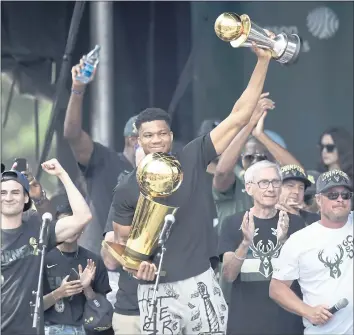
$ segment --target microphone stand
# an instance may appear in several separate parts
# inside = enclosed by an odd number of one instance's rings
[[[161,247],[161,252],[162,253],[158,254],[159,258],[159,263],[158,268],[156,274],[156,279],[154,287],[152,301],[151,303],[152,307],[149,314],[149,320],[152,320],[153,326],[153,330],[151,335],[157,335],[157,296],[158,286],[160,282],[161,272],[162,267],[163,263],[164,254],[166,250],[165,244],[169,236],[169,233],[170,229],[165,229],[165,227],[161,230],[161,234],[158,242],[158,246]],[[165,225],[169,224],[165,221]]]
[[[31,310],[34,309],[33,314],[31,311],[31,315],[33,318],[32,328],[36,328],[37,335],[44,335],[44,327],[43,312],[44,314],[43,305],[43,281],[44,263],[47,245],[48,233],[48,224],[50,223],[43,221],[39,239],[39,248],[38,252],[41,254],[39,274],[38,278],[37,291],[32,291],[32,295],[35,296],[35,303],[30,302]]]

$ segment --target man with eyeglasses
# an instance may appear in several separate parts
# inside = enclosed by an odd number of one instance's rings
[[[320,208],[321,219],[317,222],[292,235],[284,245],[277,263],[270,286],[270,297],[285,309],[302,317],[305,328],[305,334],[353,334],[353,218],[351,212],[352,184],[348,176],[343,171],[333,170],[328,172],[321,174],[316,183],[316,200]],[[289,288],[294,280],[298,281],[303,293],[303,300],[298,299]],[[348,305],[333,315],[329,309],[344,298],[348,300]]]
[[[279,138],[274,137],[275,133],[264,130],[264,124],[268,111],[275,108],[275,104],[269,97],[269,93],[263,93],[249,122],[234,139],[222,155],[221,155],[215,170],[213,182],[213,194],[217,209],[219,221],[223,221],[226,216],[249,209],[253,205],[253,201],[244,190],[245,187],[243,177],[246,170],[255,163],[264,160],[269,160],[278,162],[281,166],[289,164],[296,164],[302,166],[291,153],[286,150],[285,145]],[[236,165],[241,155],[242,167]]]
[[[269,93],[263,93],[249,122],[234,139],[229,146],[221,156],[214,170],[213,185],[213,196],[216,206],[219,225],[219,232],[224,222],[224,218],[235,213],[245,211],[252,207],[253,203],[252,199],[245,190],[244,174],[251,165],[263,160],[275,160],[281,165],[294,164],[301,165],[286,149],[284,141],[275,136],[264,129],[264,123],[267,112],[275,107],[275,103],[269,98]],[[231,285],[220,277],[220,284],[225,298],[228,304],[230,299]],[[241,155],[242,167],[237,164]]]
[[[269,299],[269,284],[273,271],[273,266],[286,239],[293,233],[304,227],[304,221],[300,216],[289,214],[284,211],[278,211],[275,207],[278,202],[282,183],[281,172],[277,164],[265,160],[254,164],[245,171],[246,192],[253,198],[254,206],[248,211],[226,217],[221,228],[219,244],[219,254],[223,259],[222,275],[232,286],[227,333],[231,335],[244,334],[301,334],[303,330],[300,318],[284,311],[279,306]]]

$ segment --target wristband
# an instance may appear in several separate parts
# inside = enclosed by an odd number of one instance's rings
[[[41,192],[41,197],[38,199],[32,199],[33,202],[36,207],[41,205],[47,198],[46,195],[46,193],[43,189]]]
[[[72,93],[77,95],[81,95],[85,92],[83,91],[79,91],[72,88],[71,91]]]
[[[51,294],[56,302],[57,301],[59,300],[55,297],[54,292],[53,290],[51,293]]]
[[[244,261],[246,258],[247,257],[242,258],[244,257],[240,257],[235,254],[237,253],[234,253],[235,258],[240,261]]]

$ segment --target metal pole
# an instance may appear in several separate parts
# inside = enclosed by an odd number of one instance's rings
[[[113,92],[114,78],[113,55],[113,2],[107,1],[95,2],[90,3],[91,8],[90,12],[91,30],[90,34],[92,47],[97,44],[101,45],[100,60],[96,77],[92,84],[92,92],[91,96],[93,109],[92,114],[92,123],[91,127],[92,135],[93,140],[109,147],[114,147],[113,127],[114,123],[114,99]]]
[[[85,7],[86,1],[76,1],[72,17],[70,26],[66,45],[62,63],[56,87],[55,98],[54,96],[52,107],[50,123],[47,129],[44,142],[43,150],[41,154],[37,168],[36,175],[36,179],[40,180],[43,171],[40,164],[45,161],[50,150],[51,145],[54,133],[56,121],[57,121],[60,111],[60,102],[65,90],[67,78],[70,73],[71,59],[71,54],[73,49],[75,45],[80,23]]]
[[[148,86],[149,94],[149,107],[154,107],[155,85],[155,29],[155,2],[151,0],[150,5],[150,14],[148,42],[148,53],[147,51],[148,57],[147,56],[148,61],[148,65],[147,67],[148,73],[148,80],[149,88]]]

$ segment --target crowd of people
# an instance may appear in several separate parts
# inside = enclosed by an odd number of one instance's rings
[[[75,80],[82,67],[82,62],[72,68],[72,89],[64,124],[64,135],[71,147],[85,182],[85,192],[81,192],[57,160],[52,159],[42,164],[43,171],[61,180],[66,194],[65,200],[56,207],[28,168],[19,172],[15,163],[10,169],[1,168],[1,330],[4,335],[38,334],[32,325],[34,294],[37,288],[41,251],[40,232],[43,213],[52,213],[53,219],[49,225],[43,275],[43,292],[40,317],[44,324],[38,333],[49,335],[113,334],[117,335],[162,334],[353,334],[353,149],[352,136],[342,128],[329,128],[319,138],[320,165],[312,171],[306,171],[302,163],[292,155],[279,135],[263,129],[267,113],[276,106],[268,93],[262,93],[271,56],[270,52],[254,47],[257,63],[247,86],[225,120],[205,120],[193,141],[181,148],[174,145],[170,117],[163,109],[149,108],[130,118],[124,129],[125,146],[121,154],[96,142],[82,128],[82,103],[87,85]],[[140,192],[136,176],[137,167],[146,154],[162,152],[176,156],[183,170],[183,182],[177,191],[162,201],[166,205],[178,207],[166,247],[163,268],[165,274],[161,279],[157,293],[157,322],[151,318],[152,298],[159,257],[141,263],[138,270],[127,269],[101,245],[103,241],[127,244]],[[332,308],[343,298],[348,304],[338,311]]]

